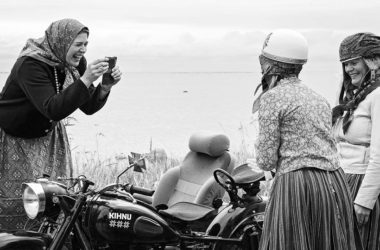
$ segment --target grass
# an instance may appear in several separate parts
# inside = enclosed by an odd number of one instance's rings
[[[107,159],[101,160],[96,152],[87,152],[83,153],[77,153],[74,158],[74,177],[82,174],[95,183],[95,188],[100,188],[112,183],[116,183],[116,177],[129,166],[127,156],[123,155],[116,155]],[[158,154],[154,151],[145,154],[146,164],[147,170],[141,173],[130,170],[120,177],[120,183],[129,183],[138,186],[154,190],[156,188],[161,176],[170,168],[177,166],[181,163],[182,159],[178,158],[169,158],[162,154]],[[238,157],[236,157],[236,166],[246,163],[249,158],[252,158],[252,155],[245,155],[240,151],[234,154]],[[267,197],[269,196],[270,182],[263,181],[261,184],[261,188],[260,195]]]
[[[119,154],[102,160],[97,152],[78,152],[73,156],[74,166],[74,176],[82,175],[82,174],[95,183],[95,187],[102,187],[111,183],[115,183],[118,175],[129,166],[128,158],[127,155]],[[181,159],[175,159],[169,158],[162,154],[157,154],[157,151],[153,150],[154,151],[144,154],[147,170],[142,173],[134,172],[132,170],[128,171],[120,177],[120,182],[129,183],[139,186],[152,189],[156,186],[157,182],[166,170],[180,164]]]
[[[118,154],[105,158],[101,157],[100,153],[95,151],[87,151],[79,152],[77,151],[73,156],[74,176],[83,175],[95,183],[95,187],[102,187],[111,183],[115,183],[118,175],[129,166],[128,155],[122,154]],[[176,156],[176,158],[168,157],[166,152],[162,149],[155,149],[151,148],[150,152],[144,153],[147,170],[142,173],[134,172],[131,170],[128,171],[120,177],[120,182],[128,183],[147,188],[154,189],[156,186],[160,178],[167,170],[180,164],[184,156],[182,157]],[[253,151],[251,154],[247,147],[246,140],[242,140],[240,148],[237,152],[232,152],[236,161],[236,166],[246,163],[248,159],[253,157]]]
[[[127,155],[117,155],[101,160],[96,152],[84,152],[82,153],[78,152],[73,156],[74,164],[74,176],[83,175],[95,183],[97,187],[101,187],[111,183],[115,183],[118,175],[129,166]],[[134,172],[132,170],[128,171],[124,175],[120,177],[120,182],[127,182],[136,185],[148,188],[154,188],[162,175],[170,168],[177,166],[181,163],[182,159],[178,158],[171,158],[159,156],[160,157],[154,157],[154,151],[146,154],[145,161],[148,169],[142,173]],[[238,152],[237,166],[246,162]]]
[[[76,152],[73,156],[74,176],[83,175],[95,183],[95,188],[100,188],[112,183],[115,183],[118,175],[129,166],[128,156],[124,154],[117,154],[104,159],[100,155],[97,151],[89,152]],[[143,154],[146,158],[146,164],[147,170],[142,173],[134,172],[130,170],[120,177],[120,183],[130,183],[134,185],[151,189],[155,189],[160,178],[167,170],[180,164],[183,158],[177,156],[176,158],[168,157],[165,151],[158,149],[152,149],[148,152]],[[241,137],[239,149],[231,154],[235,155],[236,166],[246,163],[254,157],[253,145],[248,142],[255,141],[247,126],[241,125],[239,129]],[[262,194],[267,196],[270,188],[267,182],[262,182]]]

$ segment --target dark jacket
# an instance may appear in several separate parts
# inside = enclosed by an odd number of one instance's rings
[[[54,72],[54,68],[45,63],[29,57],[22,57],[17,60],[13,68],[0,95],[0,127],[7,133],[16,137],[29,138],[34,138],[44,136],[53,129],[57,122],[67,117],[79,108],[86,114],[90,115],[101,109],[104,105],[107,98],[100,100],[99,95],[101,86],[95,87],[92,84],[89,88],[79,79],[62,91],[62,87],[65,77],[65,73],[57,69],[61,92],[56,95],[56,86]],[[82,76],[86,68],[86,60],[83,58],[77,68]]]

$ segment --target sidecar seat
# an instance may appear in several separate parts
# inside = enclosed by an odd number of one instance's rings
[[[194,133],[190,138],[189,143],[190,152],[185,157],[181,164],[168,170],[164,173],[159,182],[156,190],[153,196],[152,205],[156,207],[159,205],[170,206],[176,203],[185,201],[188,202],[194,202],[199,191],[205,183],[210,183],[213,178],[213,173],[215,169],[220,168],[225,170],[231,174],[234,167],[234,159],[228,151],[230,142],[227,136],[223,134],[219,134],[202,132]],[[208,201],[197,199],[200,204],[211,206],[214,199],[208,195],[202,195]],[[223,196],[224,191],[213,191],[215,195]]]

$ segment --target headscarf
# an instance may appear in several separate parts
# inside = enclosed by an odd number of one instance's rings
[[[252,109],[252,113],[255,113],[259,108],[260,99],[262,95],[268,90],[276,86],[278,81],[285,78],[293,77],[297,77],[302,69],[302,64],[292,64],[276,61],[268,58],[260,54],[259,59],[262,70],[262,76],[261,83],[257,87],[254,93],[255,95],[261,86],[262,88],[262,92],[254,101]],[[266,82],[266,76],[272,76],[275,78],[272,78],[273,82]]]
[[[367,32],[365,33],[358,33],[351,35],[347,37],[342,41],[340,45],[339,52],[340,60],[342,63],[347,61],[362,57],[365,58],[373,57],[375,54],[380,55],[380,47],[379,45],[380,41],[380,37],[375,35],[372,33]]]
[[[53,67],[57,67],[63,69],[66,74],[65,80],[63,84],[64,89],[80,77],[80,75],[77,69],[66,62],[66,55],[75,38],[82,32],[89,34],[88,28],[78,21],[74,19],[63,19],[51,23],[48,28],[47,28],[43,37],[36,39],[28,39],[19,56],[19,57],[27,56],[43,62]]]
[[[343,73],[343,81],[339,96],[339,105],[333,108],[332,122],[335,124],[337,118],[343,115],[345,110],[346,112],[343,119],[343,131],[345,134],[350,125],[352,120],[352,114],[362,100],[364,100],[367,95],[380,85],[376,72],[380,66],[380,37],[375,35],[372,33],[356,33],[345,38],[340,45],[339,51],[340,59],[342,63]],[[351,60],[357,59],[362,58],[369,69],[369,71],[363,80],[363,82],[358,88],[351,83],[351,79],[344,69],[344,63]]]

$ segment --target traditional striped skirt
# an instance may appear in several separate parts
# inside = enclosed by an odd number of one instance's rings
[[[359,227],[360,236],[363,244],[363,249],[368,250],[379,250],[380,248],[380,196],[377,200],[375,205],[371,212],[368,222],[364,225]],[[347,181],[352,193],[353,199],[355,199],[361,185],[364,175],[360,174],[346,174]]]
[[[277,250],[348,250],[361,249],[361,246],[356,247],[355,244],[353,212],[353,204],[343,170],[340,169],[332,172],[316,169],[305,169],[307,168],[287,173],[275,178],[272,188],[269,202],[267,207],[261,240],[259,249],[264,250],[270,249]]]
[[[72,165],[68,140],[65,128],[60,122],[47,136],[33,139],[26,139],[18,138],[8,135],[0,127],[0,230],[5,229],[19,229],[23,228],[27,220],[27,218],[23,208],[21,184],[24,182],[32,181],[44,174],[49,174],[52,178],[60,176],[64,177],[72,175]]]

